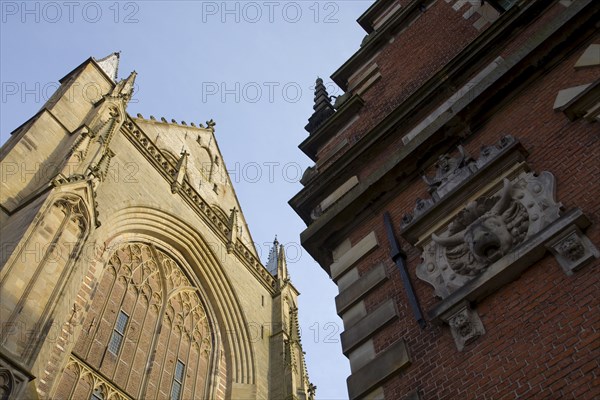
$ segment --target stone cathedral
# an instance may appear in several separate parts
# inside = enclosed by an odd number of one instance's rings
[[[261,263],[216,142],[214,121],[198,125],[129,115],[126,110],[134,89],[135,71],[124,79],[117,79],[119,53],[100,59],[90,58],[60,80],[61,86],[38,113],[14,131],[1,150],[3,177],[1,184],[0,335],[0,400],[9,399],[314,399],[315,386],[309,382],[299,335],[297,299],[298,293],[290,281],[283,248],[275,241],[266,266]]]

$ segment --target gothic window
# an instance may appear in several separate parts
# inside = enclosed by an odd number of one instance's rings
[[[120,310],[113,332],[108,348],[111,353],[117,355],[120,349],[123,340],[124,334],[129,318],[127,314],[121,310]]]
[[[185,365],[178,358],[176,365],[173,381],[172,389],[171,394],[171,400],[179,400],[181,397],[181,395],[183,384]]]
[[[100,388],[96,388],[98,389],[94,390],[90,398],[90,400],[104,400],[105,398],[103,393],[101,389]]]
[[[165,250],[146,243],[131,242],[122,244],[113,251],[104,268],[105,272],[98,283],[96,293],[83,324],[84,328],[74,348],[73,358],[90,370],[100,372],[107,380],[108,385],[114,387],[116,392],[124,392],[125,398],[161,399],[206,398],[206,393],[210,392],[208,379],[214,372],[212,350],[213,336],[209,320],[199,290],[186,274],[179,263]],[[73,379],[72,375],[63,374],[55,393],[76,393],[72,398],[90,399],[92,390],[86,386],[84,391],[82,380]],[[104,400],[115,397],[104,389]],[[185,354],[177,364],[177,355]]]

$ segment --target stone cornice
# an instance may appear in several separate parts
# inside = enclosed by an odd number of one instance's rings
[[[321,265],[328,265],[330,256],[326,250],[327,245],[334,245],[337,239],[330,236],[330,232],[342,232],[365,218],[362,210],[375,208],[403,188],[416,172],[417,165],[422,161],[425,154],[443,142],[449,147],[458,140],[456,129],[465,113],[491,113],[484,106],[493,101],[495,110],[505,101],[509,93],[519,87],[543,68],[550,68],[561,53],[560,47],[568,44],[573,32],[579,30],[587,32],[594,20],[593,15],[598,13],[600,5],[590,0],[583,0],[574,4],[530,39],[521,49],[507,59],[492,75],[471,89],[465,97],[435,119],[410,141],[392,156],[377,170],[355,187],[301,233],[301,243]],[[336,162],[338,168],[330,168],[310,183],[319,182],[319,188],[309,184],[289,202],[308,224],[310,220],[310,204],[316,204],[317,191],[322,191],[335,186],[334,179],[344,179],[341,168],[352,171],[350,164],[361,153],[394,131],[401,121],[415,111],[415,105],[423,103],[423,93],[434,94],[444,80],[438,74],[369,133],[365,137],[363,143],[359,142]],[[445,68],[453,71],[452,75],[460,75],[460,68],[473,57],[486,58],[491,43],[487,42],[487,47],[480,43],[473,49],[468,48]],[[527,7],[512,9],[504,15],[511,14],[511,21],[528,17],[528,13],[536,10]],[[501,31],[496,31],[493,37],[499,40],[506,39],[506,29],[513,25],[504,20]],[[569,25],[569,29],[561,30],[578,16],[582,19]],[[555,39],[550,48],[542,48],[551,38]],[[477,104],[471,111],[466,108],[473,104]]]
[[[343,125],[364,106],[364,100],[358,95],[353,95],[337,112],[328,119],[326,123],[321,126],[318,130],[302,142],[298,147],[308,156],[314,161],[318,161],[316,155],[319,148],[336,135],[336,134]]]
[[[150,140],[130,116],[123,125],[124,134],[140,152],[155,168],[171,186],[175,181],[175,168],[156,145]],[[189,183],[186,178],[177,192],[222,242],[224,247],[227,248],[230,230],[229,221],[225,220],[219,213],[215,213],[213,209]],[[275,291],[276,283],[274,278],[262,264],[238,238],[233,247],[233,253],[270,292]]]
[[[389,6],[394,3],[394,0],[377,0],[356,20],[359,24],[367,33],[371,33],[374,29],[373,24],[382,11],[383,11]]]
[[[584,118],[592,122],[599,119],[600,112],[598,109],[600,101],[600,79],[598,79],[592,83],[584,90],[574,98],[562,107],[560,108],[571,121],[573,121],[579,118]]]

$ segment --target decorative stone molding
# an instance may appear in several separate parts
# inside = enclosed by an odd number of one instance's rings
[[[77,381],[83,380],[87,380],[92,388],[92,392],[99,388],[105,399],[122,400],[131,400],[132,398],[97,372],[83,360],[72,354],[69,359],[65,368],[65,369],[73,371],[77,377]]]
[[[578,86],[563,89],[559,91],[555,100],[553,108],[555,110],[561,111],[572,121],[582,118],[591,123],[596,122],[600,122],[600,79],[597,79],[590,83]],[[575,69],[600,66],[600,44],[594,43],[588,47],[574,65]],[[561,3],[567,3],[571,4],[572,2],[561,1]]]
[[[393,321],[398,317],[398,312],[393,299],[388,299],[376,309],[369,313],[364,317],[345,330],[341,335],[342,351],[346,356],[357,347],[373,336],[378,331]]]
[[[555,101],[554,109],[561,111],[572,121],[582,118],[591,123],[596,122],[600,122],[600,79],[588,84],[561,90],[558,94]]]
[[[429,192],[435,201],[438,201],[461,182],[471,176],[477,169],[474,159],[470,156],[462,146],[458,146],[458,150],[460,154],[458,157],[451,157],[447,154],[440,155],[436,164],[437,169],[435,177],[431,178],[423,175],[423,180],[429,185]],[[417,201],[417,209],[418,207],[420,198]]]
[[[337,313],[342,314],[343,313],[360,301],[370,292],[385,282],[388,278],[384,264],[379,264],[369,272],[361,277],[344,290],[340,289],[340,294],[335,298]]]
[[[221,239],[226,246],[230,246],[229,251],[237,255],[253,274],[258,277],[268,290],[275,290],[275,281],[268,271],[241,240],[237,238],[232,251],[229,241],[230,233],[230,221],[214,212],[213,208],[204,200],[197,190],[192,187],[186,177],[177,189],[178,193]],[[125,135],[157,170],[162,175],[164,179],[172,185],[175,181],[177,172],[176,168],[161,151],[135,123],[134,119],[128,118],[123,125]],[[215,124],[212,120],[207,122],[210,128],[214,128]]]
[[[15,360],[11,359],[11,355],[4,353],[0,347],[0,399],[5,400],[19,399],[28,382],[35,378],[23,365],[18,364]]]
[[[317,218],[324,212],[353,188],[358,185],[359,181],[357,176],[353,176],[341,185],[322,201],[315,209],[311,215],[312,216]]]
[[[463,302],[456,308],[454,313],[445,318],[446,321],[450,327],[451,332],[456,344],[458,350],[462,351],[466,345],[474,341],[485,333],[485,330],[477,312],[471,309],[468,302]]]
[[[584,52],[577,61],[574,68],[578,68],[593,67],[600,66],[600,43],[594,43],[589,45]]]
[[[14,389],[14,378],[12,374],[9,370],[4,368],[0,368],[0,399],[6,399],[10,398]]]
[[[477,30],[479,30],[493,22],[499,18],[500,12],[488,3],[478,0],[445,0],[446,2],[452,4],[452,8],[455,12],[462,13],[463,18],[466,20],[470,19],[475,14],[473,25]],[[463,7],[467,4],[467,8]]]

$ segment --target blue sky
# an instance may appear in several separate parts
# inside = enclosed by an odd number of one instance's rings
[[[342,94],[328,77],[357,50],[365,33],[355,21],[374,1],[329,1],[70,1],[2,1],[0,36],[0,79],[2,86],[0,109],[1,142],[5,143],[11,131],[33,115],[53,92],[59,79],[90,56],[101,58],[114,51],[121,51],[120,78],[134,70],[138,72],[136,93],[128,109],[128,113],[201,123],[214,118],[219,144],[261,258],[265,262],[275,233],[287,249],[289,267],[293,282],[300,291],[300,319],[310,378],[317,386],[317,399],[347,399],[345,379],[349,374],[348,360],[341,354],[339,335],[343,328],[334,308],[335,285],[299,244],[299,235],[305,226],[286,202],[303,187],[298,181],[304,169],[313,163],[296,147],[308,134],[303,128],[312,112],[314,81],[318,75],[324,79],[332,96]]]

